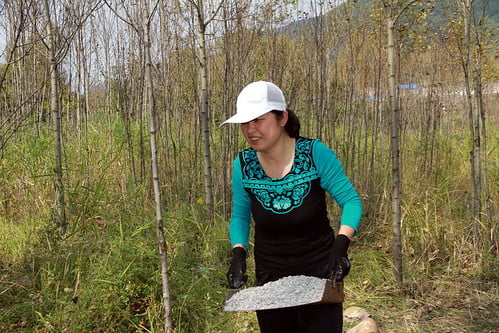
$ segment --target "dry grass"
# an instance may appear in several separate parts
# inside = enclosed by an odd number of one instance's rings
[[[389,284],[368,290],[358,285],[351,285],[347,290],[347,301],[344,307],[355,306],[360,306],[366,309],[377,323],[381,332],[391,332],[395,333],[404,332],[479,332],[488,333],[497,332],[499,328],[499,295],[497,282],[477,282],[465,277],[440,276],[440,278],[422,279],[417,282],[406,283],[407,288],[403,296],[399,296],[397,291]]]
[[[69,238],[55,244],[46,230],[50,224],[50,211],[53,200],[50,172],[50,136],[30,139],[8,149],[0,163],[0,230],[0,331],[88,331],[105,326],[109,332],[159,330],[161,323],[161,301],[157,271],[155,232],[147,181],[141,183],[131,179],[129,155],[122,143],[103,129],[98,130],[82,164],[77,143],[67,142],[67,177],[68,211],[73,232]],[[483,243],[475,244],[469,236],[468,177],[466,142],[448,136],[439,169],[426,176],[414,164],[406,163],[406,175],[404,179],[403,225],[405,284],[399,289],[392,275],[389,185],[383,181],[379,191],[370,198],[361,230],[351,247],[352,271],[346,282],[347,300],[344,307],[361,306],[370,312],[383,332],[499,332],[498,264],[496,254],[490,253],[485,240],[492,226],[482,224]],[[215,225],[208,225],[203,205],[174,201],[166,195],[169,202],[164,216],[169,247],[174,318],[177,324],[177,332],[258,332],[255,313],[225,313],[221,310],[227,288],[224,276],[228,262],[227,219],[223,216],[217,216]],[[496,179],[499,172],[498,160],[491,157],[490,170],[493,201],[499,202]],[[202,198],[201,193],[190,193],[186,189],[172,185],[167,191],[175,192],[175,198],[191,195]],[[254,283],[252,258],[248,264],[249,284]],[[137,310],[144,311],[137,317]]]

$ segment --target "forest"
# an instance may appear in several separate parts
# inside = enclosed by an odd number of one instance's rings
[[[231,213],[231,168],[238,151],[248,147],[237,125],[218,126],[235,112],[237,95],[250,81],[271,80],[283,90],[290,108],[300,117],[303,137],[319,138],[335,152],[363,201],[364,210],[360,228],[350,247],[351,271],[345,282],[345,307],[360,306],[368,310],[381,332],[499,332],[499,266],[497,260],[497,203],[499,199],[499,51],[498,42],[499,2],[484,0],[169,0],[5,0],[0,2],[0,135],[0,332],[258,332],[255,312],[223,312],[228,285],[226,278],[231,248],[227,229]],[[329,219],[337,231],[340,212],[330,197]],[[247,286],[255,286],[254,269],[250,251]],[[345,323],[345,331],[356,323]]]

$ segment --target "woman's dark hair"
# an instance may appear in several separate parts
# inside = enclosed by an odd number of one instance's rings
[[[299,120],[297,116],[293,111],[288,108],[287,107],[288,115],[288,120],[284,127],[288,135],[293,138],[298,138],[299,136],[300,128],[300,124]],[[282,111],[272,110],[274,111],[270,111],[275,114],[278,120],[282,118],[283,117],[283,113]]]

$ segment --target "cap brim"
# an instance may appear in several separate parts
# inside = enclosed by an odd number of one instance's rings
[[[233,116],[228,119],[221,124],[220,127],[228,123],[240,123],[238,124],[245,123],[250,122],[250,121],[255,119],[273,110],[262,110],[258,112],[253,112],[250,114],[246,113],[245,115],[244,112],[237,113]]]

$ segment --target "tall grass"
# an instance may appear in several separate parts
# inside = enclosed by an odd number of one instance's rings
[[[27,131],[5,150],[0,161],[0,274],[0,331],[64,332],[161,332],[162,304],[153,203],[148,177],[142,179],[133,175],[133,165],[120,119],[109,118],[105,121],[91,123],[86,141],[80,142],[70,134],[65,140],[65,189],[70,230],[66,238],[60,238],[51,223],[53,192],[51,172],[53,158],[51,132],[42,132],[38,137]],[[466,138],[446,134],[439,138],[440,162],[437,168],[426,173],[418,169],[417,157],[419,140],[410,136],[406,138],[403,219],[406,286],[405,297],[401,297],[392,276],[390,218],[386,180],[380,180],[380,189],[369,204],[362,228],[351,249],[353,268],[347,283],[347,300],[345,306],[358,305],[368,308],[384,332],[431,332],[435,326],[455,325],[449,331],[485,331],[497,328],[488,318],[494,318],[494,313],[481,313],[477,303],[497,312],[497,287],[498,277],[496,256],[471,243],[468,213],[469,193]],[[181,168],[168,167],[168,156],[163,156],[164,219],[167,242],[173,312],[177,332],[253,332],[258,329],[254,313],[226,313],[222,311],[226,288],[225,274],[230,254],[226,215],[218,215],[210,223],[203,202],[202,185],[195,191],[185,185],[193,166],[184,173],[171,176],[172,171],[182,172]],[[179,161],[189,161],[191,151],[184,146]],[[248,260],[251,286],[254,282],[252,258]],[[490,163],[491,175],[497,175],[498,163]],[[131,133],[136,139],[138,127]],[[498,200],[496,186],[493,200]],[[470,303],[463,303],[467,296]]]

